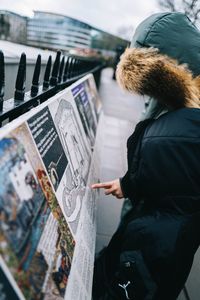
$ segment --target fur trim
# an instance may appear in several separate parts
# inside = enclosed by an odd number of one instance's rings
[[[133,48],[131,49],[127,49],[121,57],[121,59],[117,67],[116,75],[119,85],[123,88],[129,91],[144,95],[144,94],[156,99],[167,106],[174,109],[186,106],[189,107],[200,107],[200,76],[194,79],[191,72],[189,70],[186,65],[179,65],[176,60],[169,58],[168,56],[159,54],[158,50],[154,48]]]

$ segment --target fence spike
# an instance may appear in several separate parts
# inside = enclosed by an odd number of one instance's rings
[[[76,68],[77,66],[77,69],[76,73],[77,71],[77,76],[78,76],[80,72],[81,75],[81,60],[79,59],[77,59]]]
[[[72,57],[70,61],[69,70],[69,78],[72,78],[73,77],[74,65],[75,58]]]
[[[16,80],[15,89],[14,100],[17,101],[23,101],[24,99],[25,92],[26,74],[26,54],[22,52],[19,64],[17,76]]]
[[[58,81],[59,84],[62,80],[64,65],[65,61],[65,57],[63,55],[61,62],[59,70]]]
[[[2,112],[3,108],[4,95],[5,83],[5,70],[4,55],[2,51],[0,51],[0,112]]]
[[[38,55],[35,66],[32,82],[31,91],[31,97],[33,97],[37,95],[39,90],[39,80],[41,68],[41,55]]]
[[[83,65],[83,69],[82,67],[83,70],[83,73],[87,72],[88,66],[87,61],[82,61]]]
[[[74,67],[74,76],[76,77],[78,73],[78,60],[79,59],[75,58]]]
[[[66,82],[68,78],[69,68],[70,58],[72,57],[68,56],[66,61],[64,71],[63,78],[63,82]]]
[[[48,59],[45,71],[43,83],[43,90],[45,90],[49,88],[50,79],[51,67],[52,63],[52,59],[51,54]]]
[[[70,74],[71,66],[72,58],[70,55],[69,59],[68,64],[67,79],[70,79]]]
[[[52,86],[56,86],[58,81],[58,73],[60,65],[60,61],[61,51],[58,51],[56,57],[55,62],[54,62],[51,76],[50,81],[50,85]]]
[[[85,63],[82,59],[81,61],[81,73],[84,73],[85,71]]]

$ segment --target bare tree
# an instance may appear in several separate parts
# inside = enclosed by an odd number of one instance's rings
[[[184,12],[191,20],[195,25],[199,19],[200,21],[200,1],[198,0],[158,0],[158,2],[161,8],[165,9],[163,10],[168,10],[173,12],[177,11]]]

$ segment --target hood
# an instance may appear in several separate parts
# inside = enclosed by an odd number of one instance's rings
[[[189,69],[191,70],[194,76],[200,75],[200,33],[198,29],[192,23],[188,17],[184,14],[176,12],[170,13],[160,13],[154,14],[149,17],[142,22],[137,28],[133,37],[130,48],[140,47],[144,47],[148,48],[150,47],[157,48],[161,54],[167,55],[172,58],[176,59],[180,64],[187,64]]]
[[[121,86],[129,91],[152,97],[168,107],[173,109],[185,106],[195,107],[199,105],[200,91],[200,79],[198,76],[200,73],[200,32],[183,13],[161,13],[155,14],[143,21],[137,28],[131,43],[131,48],[126,50],[122,56],[117,68],[116,75],[118,81]]]
[[[196,107],[200,105],[200,77],[194,78],[191,71],[187,67],[186,65],[181,65],[175,60],[159,53],[158,49],[152,48],[134,48],[132,49],[127,49],[121,57],[120,61],[117,67],[116,76],[118,82],[121,87],[126,90],[143,95],[147,95],[157,100],[171,109],[175,109],[183,107]]]

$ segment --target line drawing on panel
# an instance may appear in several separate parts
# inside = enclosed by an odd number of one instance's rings
[[[68,159],[68,166],[65,173],[65,179],[62,196],[62,202],[64,210],[73,232],[76,233],[77,228],[82,204],[82,200],[85,194],[85,189],[89,172],[90,160],[91,159],[89,150],[84,139],[81,134],[81,130],[75,113],[72,104],[65,99],[61,99],[55,115],[54,121],[63,146],[65,152]]]

